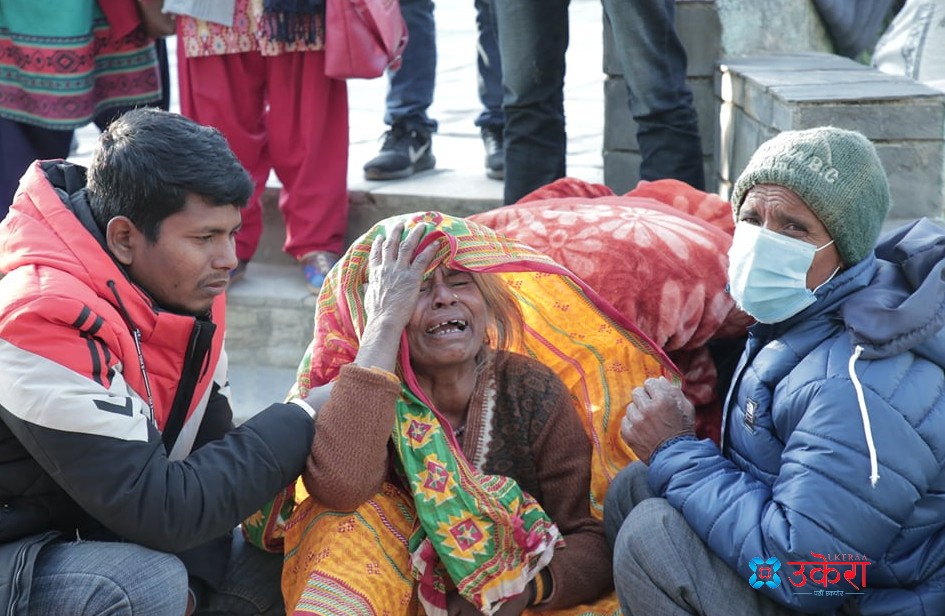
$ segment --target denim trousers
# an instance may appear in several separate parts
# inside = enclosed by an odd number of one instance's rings
[[[34,571],[29,606],[29,615],[90,616],[163,616],[184,614],[188,595],[188,575],[183,563],[175,556],[130,543],[79,541],[55,543],[47,546],[40,552]],[[280,584],[283,555],[265,553],[246,543],[240,531],[235,531],[231,557],[223,584],[219,589],[203,593],[196,613],[204,616],[231,615],[274,616],[284,614]]]
[[[401,11],[408,29],[409,37],[400,69],[388,72],[389,85],[386,99],[384,120],[386,124],[402,123],[409,129],[424,129],[431,132],[436,132],[437,122],[429,117],[428,110],[433,101],[437,58],[434,4],[433,0],[400,0]],[[492,8],[492,0],[475,0],[478,36],[477,41],[478,92],[483,109],[475,121],[476,126],[503,126],[504,120],[502,109],[503,96],[501,67],[496,29]]]
[[[614,553],[614,580],[622,612],[626,616],[677,616],[694,614],[712,616],[728,616],[736,614],[759,616],[790,616],[798,613],[770,599],[750,586],[746,578],[741,576],[713,553],[688,524],[682,514],[665,500],[654,496],[647,483],[647,468],[642,462],[634,462],[620,472],[611,483],[605,500],[604,513],[605,533]]]
[[[405,124],[408,129],[423,129],[434,133],[438,124],[428,116],[427,111],[433,99],[437,58],[434,4],[433,0],[400,0],[401,11],[408,30],[408,42],[403,54],[401,66],[396,70],[388,71],[388,90],[386,98],[384,122],[389,125],[399,122]]]
[[[563,90],[565,70],[565,54],[568,46],[569,26],[568,16],[569,0],[492,0],[497,25],[504,93],[503,106],[505,117],[505,174],[504,203],[511,204],[526,194],[565,175],[566,143]]]
[[[680,180],[702,191],[705,187],[701,137],[692,93],[686,81],[687,58],[685,50],[675,30],[675,0],[603,0],[604,13],[612,28],[617,58],[628,89],[628,103],[631,114],[637,124],[637,138],[641,152],[640,179],[647,180],[670,178]]]
[[[510,205],[526,194],[566,174],[566,140],[563,93],[568,32],[569,0],[493,0],[498,29],[504,91],[503,105],[506,117],[505,146],[505,203]],[[630,111],[638,125],[638,139],[642,156],[640,174],[643,179],[676,178],[700,189],[704,188],[701,141],[691,92],[686,84],[686,55],[675,31],[675,0],[603,0],[604,14],[613,27],[617,56],[628,87]]]
[[[478,94],[483,109],[475,121],[477,127],[503,128],[505,119],[502,108],[503,94],[501,63],[497,29],[493,6],[494,0],[475,0],[477,28],[477,46]]]

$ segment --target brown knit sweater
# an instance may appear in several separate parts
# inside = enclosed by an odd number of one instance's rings
[[[485,473],[506,475],[515,479],[523,489],[535,497],[564,535],[565,546],[557,550],[549,566],[554,582],[554,593],[543,607],[558,609],[592,601],[612,587],[611,555],[604,536],[602,522],[590,516],[589,493],[591,446],[564,383],[546,366],[522,355],[500,353],[484,368],[469,408],[463,444],[464,454],[475,467]],[[387,442],[394,426],[394,408],[400,386],[380,373],[351,365],[343,367],[329,399],[319,414],[317,432],[303,479],[310,494],[329,508],[353,510],[378,491],[387,475]]]

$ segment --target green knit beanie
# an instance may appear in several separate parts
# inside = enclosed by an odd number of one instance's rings
[[[804,130],[783,132],[766,142],[755,153],[733,187],[732,201],[736,222],[743,201],[749,189],[760,184],[779,185],[789,189],[799,196],[824,225],[835,242],[842,260],[847,266],[857,263],[872,251],[890,206],[890,194],[886,175],[873,145],[860,133],[833,127],[820,127]]]

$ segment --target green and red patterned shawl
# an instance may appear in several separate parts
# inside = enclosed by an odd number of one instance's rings
[[[86,126],[99,111],[120,106],[134,106],[158,101],[162,93],[154,44],[140,28],[111,27],[95,0],[3,0],[0,4],[0,116],[10,120],[58,130],[68,130]],[[132,0],[109,0],[115,4]]]
[[[525,341],[515,350],[535,357],[556,371],[570,389],[595,448],[592,473],[592,507],[597,515],[611,477],[633,457],[619,438],[619,416],[630,390],[649,376],[678,377],[672,364],[646,337],[599,300],[594,292],[553,260],[520,243],[499,236],[480,224],[434,212],[426,212],[384,220],[355,242],[328,277],[318,299],[314,338],[300,366],[295,395],[335,379],[341,366],[353,361],[365,323],[363,295],[372,240],[379,234],[387,234],[399,220],[406,223],[405,235],[414,225],[425,225],[428,229],[417,251],[432,242],[444,239],[429,271],[443,263],[454,269],[497,274],[503,278],[521,305],[526,325]],[[450,431],[441,428],[439,415],[418,385],[410,366],[406,335],[401,338],[399,369],[405,382],[397,408],[398,419],[392,436],[404,476],[409,481],[421,526],[409,541],[413,573],[419,584],[419,596],[428,615],[444,614],[448,575],[460,593],[488,615],[506,599],[521,592],[534,574],[550,560],[561,535],[538,504],[507,477],[481,475],[469,466]]]

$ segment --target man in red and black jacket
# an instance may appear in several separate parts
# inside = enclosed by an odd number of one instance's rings
[[[236,261],[234,237],[240,227],[240,210],[254,189],[250,179],[219,133],[180,116],[150,108],[127,112],[102,134],[88,170],[59,160],[34,162],[25,175],[0,231],[0,403],[0,604],[7,614],[185,614],[203,607],[229,613],[283,613],[279,588],[280,557],[250,548],[232,529],[301,473],[314,433],[314,410],[305,400],[274,404],[233,430],[224,347],[225,291]],[[251,589],[252,605],[232,605],[237,586]]]

